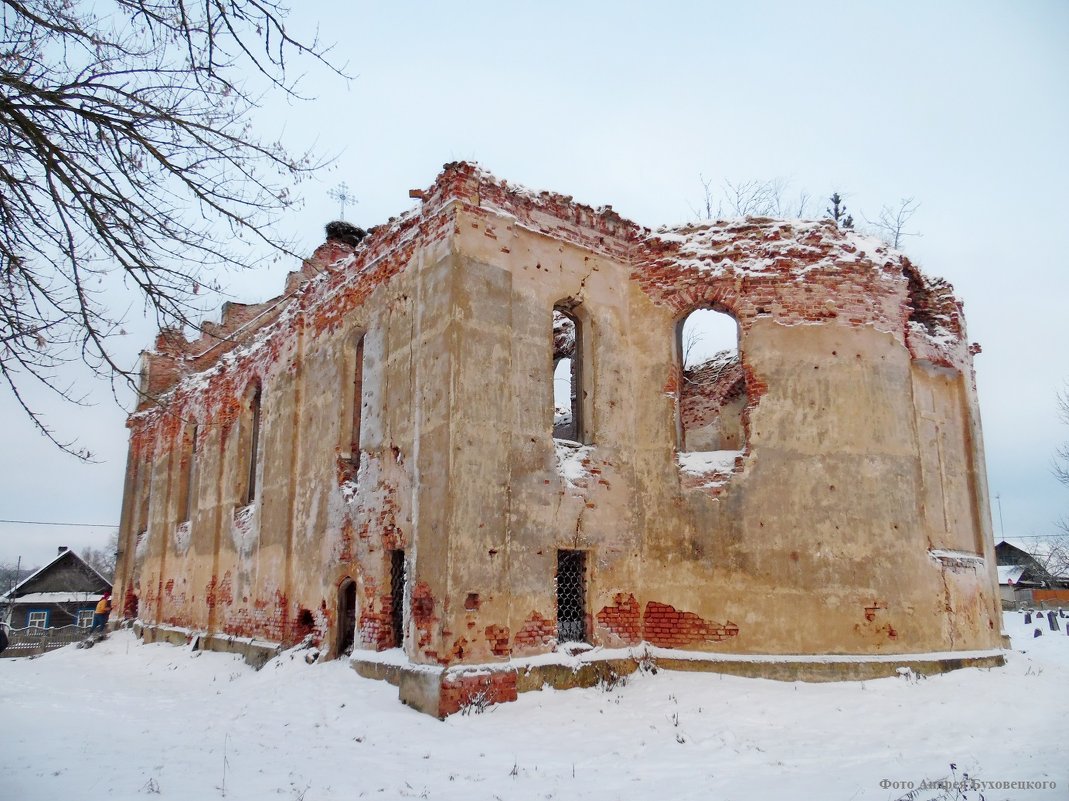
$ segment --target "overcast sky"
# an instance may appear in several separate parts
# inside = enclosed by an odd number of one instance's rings
[[[345,217],[367,227],[410,208],[408,189],[429,186],[445,161],[472,159],[508,181],[561,192],[591,205],[608,204],[637,223],[653,226],[690,220],[703,197],[700,176],[720,182],[781,178],[816,197],[815,214],[832,191],[842,192],[860,224],[906,196],[921,202],[904,249],[929,274],[948,278],[964,301],[970,338],[984,347],[976,362],[992,501],[998,493],[1007,536],[1044,534],[1069,510],[1069,493],[1049,473],[1054,450],[1069,434],[1057,417],[1055,392],[1069,381],[1069,270],[1064,253],[1066,198],[1069,192],[1069,2],[724,3],[539,3],[511,12],[504,3],[329,3],[297,3],[302,25],[318,22],[322,38],[337,40],[335,53],[356,77],[349,84],[309,67],[304,89],[319,98],[306,104],[281,101],[264,109],[260,125],[267,139],[280,134],[295,150],[311,143],[336,159],[334,169],[297,187],[305,205],[285,221],[306,253],[322,241],[322,225],[339,214],[327,191],[344,180],[359,200]],[[96,453],[99,464],[78,464],[35,433],[7,395],[0,397],[0,519],[117,524],[127,440],[124,415],[105,388],[78,377],[97,405],[75,410],[34,395],[54,426]],[[62,546],[103,545],[110,530],[0,523],[0,561],[43,564]],[[266,261],[261,272],[222,278],[238,300],[258,300],[280,293],[289,264]],[[152,326],[133,309],[123,347],[131,365],[153,336]],[[1002,532],[997,506],[993,513],[996,537]]]

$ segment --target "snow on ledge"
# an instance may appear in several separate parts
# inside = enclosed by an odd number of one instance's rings
[[[701,451],[679,452],[677,457],[679,466],[683,472],[695,475],[702,475],[714,473],[730,473],[734,471],[736,460],[744,454],[742,450],[719,450],[717,451]]]
[[[928,551],[929,556],[936,561],[954,566],[965,567],[982,567],[986,564],[983,556],[972,552],[938,549],[933,549]]]
[[[441,673],[444,668],[440,665],[415,663],[410,661],[404,650],[400,648],[393,648],[382,651],[355,649],[349,657],[349,663],[365,663],[388,666],[402,667],[408,670],[431,673]]]
[[[568,487],[578,488],[583,486],[580,482],[592,477],[584,463],[589,461],[593,451],[593,446],[585,446],[569,440],[554,439],[554,443],[558,473]]]
[[[575,654],[556,652],[490,663],[464,664],[445,667],[412,663],[402,656],[399,662],[396,656],[388,657],[389,652],[360,652],[352,656],[354,660],[402,666],[406,669],[428,672],[442,672],[446,675],[473,674],[477,675],[511,671],[525,671],[544,666],[558,666],[577,671],[586,664],[615,660],[632,660],[640,663],[653,660],[714,664],[719,663],[796,664],[858,664],[871,663],[888,664],[980,659],[1003,656],[1007,653],[1001,649],[907,653],[849,654],[749,654],[694,651],[657,647],[644,642],[632,647],[612,648],[595,647]],[[399,649],[392,649],[393,654],[400,654]]]
[[[719,450],[717,451],[694,451],[677,453],[677,463],[683,475],[691,477],[687,482],[688,486],[704,490],[719,491],[733,476],[744,454],[742,450]]]

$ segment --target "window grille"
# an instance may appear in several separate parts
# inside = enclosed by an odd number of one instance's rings
[[[585,552],[579,551],[559,550],[556,585],[558,642],[586,642],[585,609]]]
[[[91,627],[94,614],[94,610],[78,610],[76,627],[87,629]]]
[[[405,566],[405,552],[399,548],[391,551],[390,587],[391,591],[391,623],[394,647],[402,647],[403,643],[404,607],[404,591],[406,575]]]

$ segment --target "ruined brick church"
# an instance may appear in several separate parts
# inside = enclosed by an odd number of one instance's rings
[[[473,699],[504,700],[548,682],[564,686],[644,663],[779,677],[836,678],[885,674],[904,664],[929,671],[1002,661],[999,603],[973,363],[959,302],[947,283],[927,278],[906,258],[875,240],[822,222],[749,218],[652,230],[561,195],[516,188],[469,163],[448,164],[412,211],[366,233],[348,225],[328,225],[328,239],[274,298],[256,305],[231,304],[193,340],[167,329],[143,356],[141,405],[132,415],[115,593],[145,639],[197,639],[199,646],[266,653],[307,640],[365,674],[397,683],[402,700],[431,714],[448,715]],[[737,323],[737,352],[685,367],[680,327],[698,309],[713,309]]]

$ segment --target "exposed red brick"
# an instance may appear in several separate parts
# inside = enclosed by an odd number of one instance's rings
[[[624,644],[631,645],[636,644],[641,641],[641,617],[639,603],[632,594],[616,593],[613,605],[604,607],[596,615],[597,622],[606,628],[622,640]]]
[[[508,627],[493,624],[486,627],[484,632],[492,653],[497,656],[505,657],[510,655],[510,648],[509,644],[510,632]]]
[[[441,682],[439,705],[439,717],[445,717],[460,711],[469,706],[478,706],[515,701],[517,697],[516,673],[512,671],[495,671],[452,675],[446,675]]]
[[[545,617],[536,611],[532,612],[514,638],[514,648],[521,648],[538,649],[553,645],[556,641],[556,622]]]
[[[643,638],[655,646],[669,648],[678,648],[704,641],[720,641],[736,636],[739,632],[738,626],[730,621],[722,624],[705,620],[693,613],[677,610],[672,606],[651,601],[646,604],[643,619]]]

